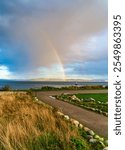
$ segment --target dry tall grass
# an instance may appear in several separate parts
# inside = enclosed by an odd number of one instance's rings
[[[33,98],[29,95],[25,93],[20,93],[7,92],[3,93],[0,93],[0,150],[41,150],[48,149],[52,150],[75,149],[75,146],[71,143],[71,139],[72,137],[79,138],[78,134],[77,129],[71,129],[71,125],[65,121],[59,116],[58,116],[56,112],[53,112],[53,110],[39,104],[33,101]],[[83,141],[85,145],[85,149],[89,149],[86,147],[88,147],[87,142]]]

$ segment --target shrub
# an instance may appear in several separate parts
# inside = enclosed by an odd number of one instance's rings
[[[10,91],[11,89],[12,88],[8,85],[6,85],[0,89],[3,91]]]

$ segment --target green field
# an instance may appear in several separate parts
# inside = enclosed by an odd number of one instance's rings
[[[108,108],[108,93],[98,93],[94,94],[83,94],[67,95],[63,94],[59,96],[57,96],[57,99],[65,101],[77,106],[91,110],[105,115],[107,116]],[[76,96],[76,100],[75,98],[73,99],[70,97],[75,96]]]
[[[104,93],[96,94],[98,93],[94,94],[74,94],[80,99],[87,99],[92,98],[96,100],[97,101],[103,102],[107,102],[108,100],[108,93]]]

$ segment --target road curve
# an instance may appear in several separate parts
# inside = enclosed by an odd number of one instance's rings
[[[62,93],[74,94],[79,93],[108,93],[108,91],[106,90],[65,90],[61,91],[49,91],[35,92],[35,94],[38,98],[40,100],[52,106],[57,108],[63,112],[63,113],[68,115],[73,118],[77,120],[84,125],[88,127],[94,131],[101,136],[108,137],[108,118],[104,116],[94,112],[84,109],[74,105],[68,103],[63,101],[60,101],[56,99],[53,99],[49,96],[60,95]]]

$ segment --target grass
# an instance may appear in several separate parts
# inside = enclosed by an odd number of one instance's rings
[[[108,100],[108,93],[97,93],[93,94],[74,94],[80,99],[86,99],[93,98],[97,101],[103,102],[107,102]]]
[[[34,101],[32,96],[23,92],[1,92],[0,95],[0,150],[72,150],[94,150],[101,150],[102,148],[103,147],[99,148],[96,144],[93,148],[92,145],[86,139],[84,131],[80,131],[80,133],[78,128],[74,127],[70,122],[65,121],[62,117],[58,115],[57,111],[55,109],[51,109],[46,106],[39,104],[35,101]]]
[[[63,94],[59,96],[56,96],[57,99],[65,101],[78,106],[83,108],[87,108],[88,110],[88,108],[99,113],[104,113],[104,116],[108,111],[108,93],[96,93],[92,94],[75,94],[75,95],[80,101],[74,99],[74,100],[70,97],[73,95],[67,95]],[[89,100],[91,99],[94,99],[94,101]]]
[[[96,85],[89,85],[81,86],[71,85],[73,86],[58,87],[44,86],[40,88],[34,88],[26,89],[22,89],[22,91],[29,91],[33,92],[31,91],[53,91],[68,90],[97,90],[98,89],[99,90],[108,89],[108,86]],[[8,85],[3,86],[5,87],[0,88],[0,91],[21,91],[20,89],[15,90],[11,87]]]
[[[57,90],[55,91],[62,90],[98,90],[96,89],[100,90],[104,89],[108,89],[108,86],[96,85],[92,85],[78,86],[73,86],[75,85],[71,86],[59,87],[55,87],[45,86],[37,89],[36,87],[36,89],[32,88],[29,90],[34,91],[54,91]]]

